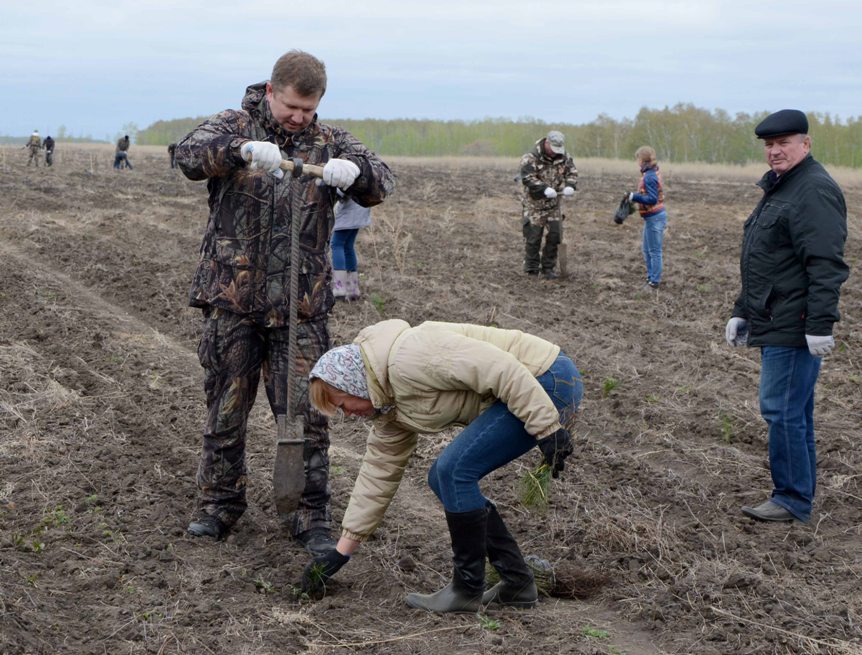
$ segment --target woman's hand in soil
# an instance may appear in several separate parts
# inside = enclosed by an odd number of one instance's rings
[[[350,555],[342,555],[335,548],[324,555],[314,558],[310,564],[306,566],[303,572],[301,588],[303,592],[309,595],[316,595],[325,593],[327,583],[333,575],[339,571],[350,559]]]
[[[564,470],[565,460],[573,451],[573,446],[569,432],[565,428],[561,428],[551,436],[539,440],[537,445],[543,454],[545,462],[551,469],[553,478],[558,478],[560,472]]]

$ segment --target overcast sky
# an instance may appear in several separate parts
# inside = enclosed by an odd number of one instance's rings
[[[143,129],[157,120],[210,115],[223,109],[238,107],[246,85],[268,79],[274,60],[291,48],[305,49],[325,61],[330,83],[319,109],[320,119],[405,118],[435,119],[534,118],[548,122],[587,123],[603,113],[617,119],[635,116],[641,107],[661,108],[683,102],[711,110],[748,113],[792,107],[846,118],[862,116],[862,3],[857,0],[601,0],[435,1],[387,0],[246,0],[242,1],[126,0],[0,0],[0,135],[25,136],[35,128],[45,135],[63,125],[72,136],[112,137],[130,122]]]

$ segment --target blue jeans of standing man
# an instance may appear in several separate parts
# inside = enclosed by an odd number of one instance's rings
[[[479,481],[489,473],[505,465],[536,447],[537,439],[526,431],[523,422],[510,412],[502,401],[497,401],[466,427],[442,452],[429,471],[428,483],[447,511],[455,513],[468,512],[485,507],[488,502],[480,490]],[[575,415],[583,394],[583,385],[580,373],[571,359],[561,352],[549,370],[537,378],[560,412],[560,421],[565,427]]]
[[[345,229],[333,231],[331,239],[332,263],[332,267],[336,270],[357,271],[357,259],[354,245],[358,235],[359,229]]]
[[[814,411],[814,392],[822,359],[811,355],[806,347],[762,346],[761,351],[760,410],[768,426],[770,470],[773,482],[772,501],[789,511],[803,523],[810,519],[816,484],[816,454],[813,417]]]
[[[667,214],[665,210],[654,215],[644,218],[642,249],[647,271],[648,282],[655,285],[660,284],[663,265],[663,237],[667,222]]]

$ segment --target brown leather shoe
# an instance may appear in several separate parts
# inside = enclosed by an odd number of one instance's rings
[[[757,520],[775,522],[790,522],[796,519],[794,515],[784,508],[771,500],[768,500],[755,507],[743,506],[740,510],[748,516]]]

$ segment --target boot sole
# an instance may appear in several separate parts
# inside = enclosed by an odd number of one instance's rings
[[[490,602],[488,606],[494,605],[498,605],[507,607],[511,607],[515,609],[522,610],[531,609],[536,606],[538,601],[524,602],[508,602],[500,601],[495,599]]]
[[[436,609],[428,607],[420,600],[415,598],[411,598],[409,594],[405,599],[406,604],[411,608],[418,609],[434,613],[476,613],[480,611],[482,606],[480,602],[475,608],[466,607],[458,609]]]
[[[483,599],[482,606],[489,607],[495,605],[499,605],[507,607],[512,607],[518,609],[532,609],[538,604],[538,598],[526,601],[504,601],[495,596],[487,601]]]

